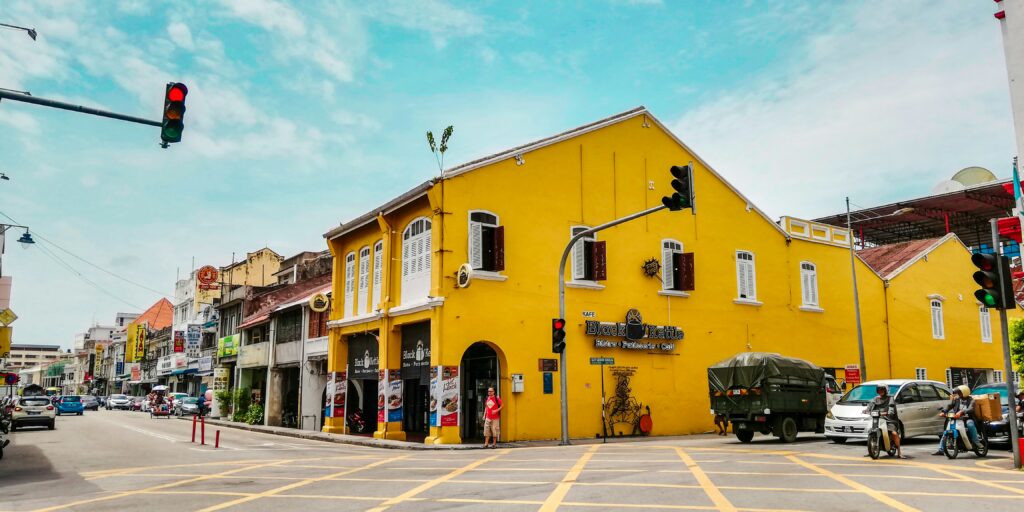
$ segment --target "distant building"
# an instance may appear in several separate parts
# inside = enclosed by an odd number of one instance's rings
[[[11,344],[11,356],[5,366],[8,371],[18,372],[23,369],[49,363],[55,361],[60,358],[61,352],[60,345]]]

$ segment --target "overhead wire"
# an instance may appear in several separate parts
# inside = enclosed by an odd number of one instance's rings
[[[79,279],[95,288],[102,293],[138,310],[144,309],[118,296],[102,287],[102,286],[87,278],[73,267],[51,251],[45,247],[40,245],[38,248],[41,252],[49,257],[79,278]]]
[[[160,295],[164,297],[173,298],[168,294],[131,280],[97,265],[81,257],[50,240],[35,230],[30,230],[33,235],[57,249],[107,274],[111,276],[135,286]],[[0,215],[17,224],[18,222],[0,210]]]

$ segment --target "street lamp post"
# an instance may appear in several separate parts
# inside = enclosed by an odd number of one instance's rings
[[[22,228],[26,230],[18,240],[24,248],[27,248],[35,242],[31,235],[27,226],[4,224],[0,224],[0,276],[2,276],[2,259],[5,243],[6,231],[11,228]]]
[[[37,38],[38,34],[34,28],[29,28],[12,25],[8,24],[0,23],[0,26],[13,29],[25,31],[34,42]]]

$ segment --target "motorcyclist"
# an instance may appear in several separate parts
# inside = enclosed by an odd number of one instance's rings
[[[954,412],[954,418],[958,419],[966,416],[965,423],[967,428],[970,441],[973,446],[977,446],[978,440],[978,434],[974,416],[975,402],[973,398],[970,394],[970,388],[964,384],[954,388],[950,403],[940,409],[939,417],[943,417],[950,412]],[[943,455],[943,445],[949,432],[948,430],[944,430],[939,442],[938,448],[932,455]]]
[[[901,459],[907,458],[902,453],[898,431],[897,420],[895,416],[895,409],[892,398],[888,392],[888,386],[879,383],[876,387],[877,396],[873,398],[865,410],[865,414],[869,414],[873,411],[880,411],[880,421],[885,420],[885,427],[893,443],[897,450],[897,457]]]

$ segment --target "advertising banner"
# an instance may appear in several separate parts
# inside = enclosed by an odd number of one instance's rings
[[[460,424],[459,419],[459,402],[460,398],[459,373],[459,366],[442,366],[441,369],[441,399],[439,404],[440,426],[457,426]]]
[[[332,405],[331,416],[337,418],[344,417],[346,409],[347,391],[347,372],[333,372],[332,377],[334,388],[330,393]]]
[[[12,327],[0,327],[0,357],[5,359],[10,357],[12,341]]]
[[[141,363],[132,363],[130,373],[131,371],[131,381],[137,381],[141,380]]]
[[[377,419],[378,423],[382,423],[386,422],[386,409],[387,401],[386,403],[387,379],[387,370],[382,369],[378,371],[378,415]]]
[[[328,379],[326,384],[325,393],[327,398],[327,402],[325,405],[325,412],[324,410],[325,417],[334,417],[334,412],[335,408],[333,398],[336,387],[335,380],[336,376],[336,372],[327,372]]]
[[[120,376],[124,374],[125,373],[124,368],[124,364],[126,364],[122,361],[117,361],[115,364],[115,374],[116,376]]]
[[[430,366],[430,381],[429,385],[430,399],[428,411],[429,411],[429,426],[440,426],[439,421],[438,407],[439,403],[440,391],[439,366]]]
[[[200,324],[188,324],[187,329],[185,343],[186,352],[190,358],[198,358],[200,355],[200,350],[202,333]]]
[[[388,422],[401,422],[403,419],[403,383],[401,379],[401,370],[389,370],[388,375],[388,393],[387,397],[388,409]]]
[[[215,392],[218,391],[228,389],[229,373],[229,368],[225,367],[217,367],[213,369],[214,377],[213,388]]]
[[[237,356],[240,336],[239,334],[235,334],[221,338],[218,342],[218,356],[221,357]]]
[[[209,372],[213,367],[213,356],[204,356],[199,359],[199,366],[198,368],[200,372]]]
[[[91,380],[95,375],[96,362],[97,362],[96,354],[90,353],[88,359],[87,368],[85,372],[85,380]]]
[[[95,347],[95,364],[93,368],[93,375],[99,375],[102,365],[102,361],[105,349],[105,345],[97,344]]]
[[[134,357],[131,361],[141,361],[145,358],[146,348],[146,343],[148,332],[146,326],[141,324],[135,326],[135,334]]]
[[[173,338],[173,352],[178,353],[184,352],[185,348],[185,332],[180,330],[174,331]]]

